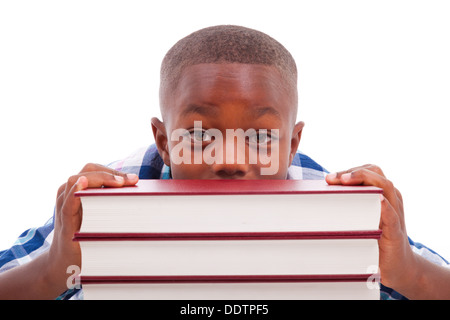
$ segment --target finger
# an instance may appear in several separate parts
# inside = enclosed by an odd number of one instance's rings
[[[403,198],[400,192],[396,187],[395,190],[397,196],[401,202],[403,202]]]
[[[58,188],[56,201],[55,212],[55,224],[59,223],[60,217],[59,213],[62,207],[64,200],[65,193],[66,183],[62,185]]]
[[[397,196],[396,190],[392,182],[381,175],[371,170],[367,169],[358,169],[358,170],[343,174],[338,177],[327,178],[327,182],[331,184],[354,185],[361,185],[374,186],[383,189],[383,193],[390,203],[396,208],[400,208],[399,203],[399,199]],[[339,182],[336,181],[337,178]]]
[[[374,186],[383,189],[383,194],[393,206],[397,208],[398,203],[399,199],[397,197],[393,183],[389,180],[373,171],[366,169],[362,169],[344,174],[340,178],[342,185],[359,185]]]
[[[67,192],[61,210],[61,225],[62,231],[64,235],[71,238],[74,233],[78,231],[81,225],[81,201],[79,197],[74,196],[75,192],[80,191],[88,187],[88,181],[86,177],[80,176],[77,181],[73,184],[72,188]]]
[[[83,175],[84,173],[91,172],[106,172],[117,176],[121,176],[125,178],[126,178],[127,174],[128,173],[121,172],[105,166],[98,164],[93,163],[89,163],[85,165],[80,172],[79,175]]]
[[[64,194],[64,205],[68,196],[70,197],[75,185],[80,182],[80,178],[82,177],[83,188],[98,188],[103,186],[106,187],[116,187],[131,186],[136,184],[138,180],[138,176],[134,174],[123,174],[126,176],[120,176],[105,172],[87,172],[83,175],[76,175],[69,178],[66,184],[66,188]]]
[[[328,174],[326,177],[326,181],[330,184],[343,184],[350,179],[348,179],[351,175],[354,172],[362,170],[368,170],[373,172],[380,176],[377,172],[368,169],[368,165],[364,165],[364,166],[357,167],[342,171]],[[363,183],[361,181],[357,182],[356,180],[353,180],[353,184],[359,184]]]
[[[390,202],[381,195],[381,210],[380,229],[382,230],[382,234],[383,238],[389,241],[396,241],[401,240],[406,232],[405,227],[404,221],[399,215],[399,214],[390,203]]]
[[[397,197],[397,203],[398,209],[397,211],[400,217],[404,220],[404,211],[403,198],[400,192],[397,188],[394,187],[394,190]]]
[[[66,183],[64,183],[64,184],[60,186],[57,192],[57,198],[59,198],[61,194],[65,191],[66,187]]]
[[[372,171],[365,169],[363,169],[348,173],[341,176],[341,182],[345,185],[359,185],[374,186],[383,189],[383,194],[393,206],[397,207],[398,200],[393,183],[389,180],[382,176]]]
[[[87,183],[86,187],[99,187],[103,186],[110,187],[118,187],[135,185],[139,179],[137,175],[133,174],[120,173],[120,176],[112,173],[119,173],[114,170],[109,170],[109,172],[87,172],[83,175],[76,175],[72,176],[68,179],[67,183],[63,184],[58,190],[58,197],[56,203],[56,210],[57,215],[55,223],[61,223],[61,217],[60,212],[65,200],[70,194],[79,178],[83,176],[87,179],[86,182]]]
[[[345,185],[368,185],[375,186],[383,188],[388,180],[384,177],[374,172],[367,169],[360,169],[358,170],[347,173],[341,175],[340,178],[341,183]]]
[[[381,176],[385,177],[385,175],[381,168],[378,166],[373,164],[369,164],[363,169],[366,169],[374,172]]]
[[[119,178],[116,180],[120,181],[120,177],[124,178],[124,181],[123,186],[129,186],[134,185],[138,182],[139,178],[136,174],[132,174],[118,171],[108,167],[99,164],[91,163],[87,163],[83,168],[78,175],[74,176],[72,180],[72,182],[76,181],[76,180],[79,176],[84,175],[86,176],[93,172],[104,172]]]
[[[117,175],[112,173],[106,172],[100,171],[102,172],[88,172],[82,175],[88,179],[88,188],[96,188],[104,186],[105,187],[116,187],[131,186],[136,184],[138,180],[138,176],[134,174],[129,174],[121,173],[121,175]]]
[[[94,171],[96,172],[87,172],[82,175],[75,175],[69,178],[66,184],[65,194],[69,193],[73,186],[79,178],[81,176],[85,176],[88,180],[88,188],[96,188],[104,186],[107,187],[116,187],[131,186],[136,184],[139,179],[137,175],[133,174],[127,174],[123,173],[120,175],[116,175],[108,172],[98,171],[100,172]]]
[[[371,164],[367,164],[365,165],[360,166],[352,168],[351,168],[347,170],[337,172],[328,174],[326,177],[327,182],[330,184],[341,184],[340,177],[345,174],[353,172],[358,170],[365,169],[372,171],[376,173],[381,176],[385,177],[384,173],[381,169],[381,168],[375,165]]]
[[[56,225],[61,223],[61,219],[60,214],[64,201],[65,197],[65,194],[64,189],[58,196],[56,202],[55,215],[54,219],[55,219],[54,223]],[[65,184],[64,187],[65,189]]]

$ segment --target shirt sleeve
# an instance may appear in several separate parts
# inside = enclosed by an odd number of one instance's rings
[[[46,222],[43,226],[29,229],[22,233],[12,246],[6,250],[0,251],[0,273],[4,272],[15,267],[19,266],[31,261],[35,258],[49,249],[53,239],[54,229],[54,213],[53,217]],[[163,162],[160,158],[155,144],[148,147],[139,149],[127,158],[110,163],[108,166],[116,170],[125,172],[138,174],[141,179],[160,178]],[[82,298],[82,290],[78,289],[71,289],[61,294],[57,299],[78,299]]]
[[[446,267],[450,267],[450,265],[448,261],[436,252],[422,244],[418,242],[413,241],[412,239],[408,237],[409,243],[413,251],[414,252],[429,261],[441,266]]]
[[[0,252],[0,273],[20,265],[22,265],[32,260],[44,252],[50,247],[53,237],[53,230],[54,226],[52,217],[41,227],[29,229],[22,233],[12,246],[11,248]]]
[[[413,252],[421,256],[427,260],[431,262],[441,266],[450,268],[450,265],[448,261],[433,250],[418,242],[413,241],[412,239],[408,237],[408,240]],[[391,288],[386,287],[381,284],[380,289],[380,298],[383,300],[407,300],[407,298],[402,295]]]

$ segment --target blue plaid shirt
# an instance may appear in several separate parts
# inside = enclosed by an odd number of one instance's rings
[[[17,240],[11,248],[0,252],[0,273],[28,262],[49,249],[53,238],[53,232],[54,226],[52,217],[46,224],[38,228],[32,228],[24,232]],[[146,148],[140,149],[129,157],[109,164],[108,166],[116,170],[130,173],[134,173],[138,175],[140,179],[171,179],[170,167],[166,166],[159,155],[155,145],[154,144]],[[309,157],[301,152],[297,152],[291,165],[288,170],[288,179],[298,179],[311,180],[324,179],[327,171]],[[410,244],[414,252],[439,265],[448,266],[448,262],[435,252],[423,245],[409,239]],[[380,299],[407,299],[397,292],[390,288],[386,287],[381,284]],[[60,295],[57,299],[83,299],[82,289],[70,289]]]

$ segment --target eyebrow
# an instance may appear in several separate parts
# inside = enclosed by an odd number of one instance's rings
[[[275,108],[268,106],[264,107],[257,107],[252,109],[251,111],[254,115],[256,119],[261,117],[267,114],[270,114],[275,116],[280,119],[281,119],[281,115],[280,114]]]
[[[182,111],[181,115],[184,116],[194,113],[206,116],[217,115],[217,110],[216,110],[218,106],[211,104],[206,105],[208,106],[203,106],[195,104],[190,104]]]
[[[198,114],[206,116],[217,116],[217,110],[218,106],[213,104],[203,105],[205,106],[194,104],[189,104],[181,113],[182,116],[186,116],[190,114]],[[270,114],[277,117],[277,118],[281,119],[281,115],[275,108],[268,106],[263,107],[257,106],[259,107],[253,107],[248,110],[253,116],[257,119],[267,114]]]

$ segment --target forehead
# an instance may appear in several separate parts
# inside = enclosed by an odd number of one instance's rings
[[[176,87],[171,93],[169,99],[170,113],[181,114],[183,110],[193,104],[203,106],[217,106],[223,109],[238,108],[241,112],[255,107],[275,109],[283,118],[291,116],[296,109],[296,97],[293,87],[282,76],[276,67],[263,65],[228,63],[226,64],[199,64],[187,67],[182,72]]]

